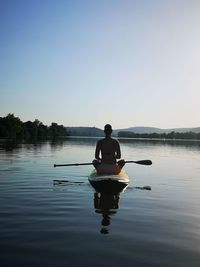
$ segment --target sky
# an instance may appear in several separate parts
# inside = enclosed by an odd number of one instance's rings
[[[12,112],[23,121],[38,119],[48,126],[53,122],[67,126],[93,126],[101,128],[107,123],[111,123],[114,129],[142,126],[165,128],[184,127],[200,127],[200,0],[65,0],[0,0],[0,116],[3,117]]]

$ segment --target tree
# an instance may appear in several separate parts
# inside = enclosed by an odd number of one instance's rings
[[[49,134],[51,137],[66,136],[66,130],[63,125],[59,125],[56,123],[52,122],[51,126],[49,128]]]
[[[14,114],[9,113],[6,117],[2,118],[1,117],[0,124],[0,134],[1,138],[18,139],[24,138],[23,137],[23,123],[19,118],[14,116]]]

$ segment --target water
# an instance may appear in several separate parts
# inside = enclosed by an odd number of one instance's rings
[[[152,159],[153,166],[145,166],[134,164],[126,164],[125,168],[130,178],[130,183],[127,189],[118,196],[99,196],[89,184],[87,178],[92,170],[92,166],[67,167],[53,168],[54,163],[92,162],[96,139],[79,138],[69,139],[57,142],[43,142],[35,144],[20,144],[12,150],[0,148],[0,260],[1,266],[37,266],[68,267],[81,266],[143,266],[158,266],[197,267],[200,263],[200,196],[199,192],[200,184],[200,142],[182,141],[140,141],[124,139],[120,140],[123,157],[127,160]],[[152,190],[141,190],[136,187],[150,186]],[[61,180],[68,181],[56,185],[52,180]]]

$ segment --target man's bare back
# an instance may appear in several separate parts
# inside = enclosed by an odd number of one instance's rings
[[[111,138],[112,129],[111,125],[108,124],[104,126],[105,138],[98,141],[96,146],[95,155],[95,159],[93,162],[94,167],[96,168],[97,172],[102,173],[106,172],[107,173],[114,173],[116,174],[120,172],[126,161],[122,160],[118,161],[116,160],[121,158],[121,152],[119,142],[115,139]]]
[[[98,141],[97,144],[95,154],[95,158],[99,160],[103,163],[111,164],[115,164],[116,163],[116,159],[120,159],[121,157],[121,153],[119,143],[117,140],[110,138],[112,137],[108,137]],[[100,156],[100,152],[101,154],[101,159]]]

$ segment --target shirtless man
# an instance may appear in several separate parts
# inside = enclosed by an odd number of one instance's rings
[[[119,142],[115,139],[111,138],[112,130],[112,129],[111,125],[107,124],[106,124],[104,128],[105,138],[98,141],[96,147],[95,155],[95,159],[93,162],[93,164],[96,169],[98,173],[109,173],[118,174],[121,170],[125,163],[125,160],[116,161],[121,158],[121,152]],[[100,154],[101,152],[101,156],[100,158]]]

